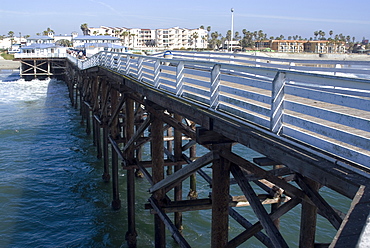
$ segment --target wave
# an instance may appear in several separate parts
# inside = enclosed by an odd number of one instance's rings
[[[54,79],[46,79],[44,80],[34,79],[30,81],[26,81],[18,78],[17,80],[11,81],[0,81],[0,103],[7,103],[19,101],[33,101],[41,98],[46,96],[50,82],[54,82],[58,80]]]

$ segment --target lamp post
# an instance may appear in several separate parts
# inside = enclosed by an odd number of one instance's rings
[[[234,17],[233,12],[234,14],[234,10],[235,9],[231,8],[231,30],[230,45],[230,51],[232,51],[232,42],[234,33],[233,31],[234,21]]]

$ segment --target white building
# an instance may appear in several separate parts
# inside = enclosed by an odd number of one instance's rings
[[[86,57],[90,57],[102,51],[114,52],[118,52],[122,53],[123,52],[127,52],[127,47],[111,43],[85,43],[84,45],[75,47],[75,49],[81,50],[85,52]]]
[[[37,58],[52,57],[65,57],[67,48],[65,47],[56,46],[55,44],[46,44],[34,43],[20,48],[20,53],[15,53],[15,58],[28,58],[26,57],[32,58],[39,57]]]
[[[88,28],[88,32],[91,36],[108,35],[122,39],[122,45],[135,49],[144,49],[154,47],[168,49],[188,49],[207,48],[208,44],[208,33],[206,30],[198,28],[194,29],[181,28],[177,27],[162,29],[147,29],[110,27],[102,26],[98,28]]]
[[[120,38],[109,36],[77,36],[72,39],[73,45],[73,47],[77,47],[82,46],[87,43],[101,43],[112,44],[121,45],[121,41]]]

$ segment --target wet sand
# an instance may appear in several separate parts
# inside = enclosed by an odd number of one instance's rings
[[[8,69],[19,69],[20,67],[20,61],[5,60],[4,58],[0,56],[0,70],[5,69],[5,70]]]

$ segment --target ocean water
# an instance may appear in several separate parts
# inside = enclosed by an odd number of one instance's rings
[[[125,239],[127,215],[125,203],[126,192],[125,188],[126,182],[125,171],[121,170],[119,174],[122,208],[115,212],[111,207],[111,183],[104,183],[101,177],[103,173],[102,161],[96,158],[95,148],[92,144],[92,138],[85,133],[85,128],[80,124],[81,118],[78,110],[71,107],[65,82],[53,80],[41,80],[25,81],[19,78],[19,72],[2,70],[0,74],[0,214],[1,221],[0,230],[0,247],[127,247]],[[153,216],[143,207],[150,195],[146,192],[150,186],[145,179],[136,179],[136,215],[138,238],[138,247],[154,247]],[[184,213],[184,235],[192,247],[209,247],[211,210],[188,212]],[[281,218],[281,231],[290,247],[298,247],[300,206],[297,207]],[[329,222],[322,217],[318,217],[317,242],[330,242],[336,232]],[[326,199],[337,208],[343,211],[348,209],[350,201],[323,187],[322,192]],[[208,184],[198,176],[198,191],[200,198],[208,197],[210,190]],[[230,239],[245,230],[231,218],[230,223]],[[236,209],[252,223],[257,220],[250,207]],[[247,154],[251,159],[259,154],[235,145],[234,150],[239,153]],[[254,237],[240,247],[262,247]],[[168,232],[167,234],[167,247],[178,247]],[[231,191],[233,195],[242,195],[237,186],[233,185]],[[184,199],[188,193],[189,183],[187,179],[184,183]],[[209,172],[209,168],[204,169]]]

